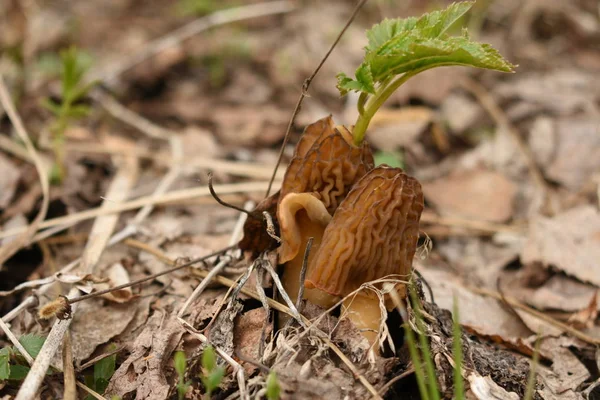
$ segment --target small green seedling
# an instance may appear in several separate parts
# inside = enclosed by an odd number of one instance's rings
[[[267,377],[266,388],[266,396],[268,400],[279,400],[280,396],[281,389],[279,383],[276,373],[272,369]]]
[[[201,379],[206,391],[206,398],[210,399],[213,391],[217,389],[224,376],[225,371],[224,367],[216,365],[216,354],[215,349],[211,346],[207,346],[204,350],[202,357],[202,372]]]
[[[16,348],[12,346],[8,346],[0,349],[0,382],[7,380],[23,380],[29,372],[29,367],[25,359]],[[45,341],[45,337],[40,336],[33,334],[27,334],[20,337],[19,341],[25,350],[34,358],[38,355]]]
[[[79,104],[96,82],[83,83],[83,78],[90,65],[87,58],[73,46],[60,52],[62,64],[61,79],[62,86],[60,103],[48,98],[43,99],[42,105],[46,108],[54,115],[55,119],[50,129],[52,134],[52,145],[56,160],[51,176],[52,182],[61,182],[65,175],[64,166],[64,137],[66,129],[71,122],[89,115],[90,111],[90,107],[84,104]]]
[[[177,351],[174,356],[174,366],[176,371],[178,375],[178,381],[177,385],[178,399],[183,400],[188,390],[191,385],[189,381],[187,383],[185,380],[185,375],[187,367],[187,360],[184,351]]]
[[[357,68],[354,80],[343,73],[338,74],[338,88],[343,96],[351,90],[360,93],[358,104],[359,115],[353,130],[353,141],[358,147],[362,142],[369,124],[375,113],[394,92],[410,78],[426,70],[443,66],[468,66],[512,73],[514,66],[507,61],[490,45],[473,42],[464,29],[461,36],[448,36],[448,30],[473,6],[474,2],[459,2],[451,5],[444,10],[425,14],[419,18],[393,19],[385,19],[367,32],[368,44],[365,49],[364,62]]]
[[[116,353],[103,358],[94,364],[93,375],[87,375],[85,378],[86,385],[97,393],[103,394],[108,386],[109,382],[115,371],[116,367]],[[91,395],[87,395],[84,400],[92,400],[95,398]],[[112,351],[117,347],[115,345],[111,345],[107,350]]]

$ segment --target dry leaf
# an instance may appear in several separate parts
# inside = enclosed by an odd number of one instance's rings
[[[461,217],[493,222],[504,222],[512,216],[513,210],[513,203],[517,190],[516,185],[500,173],[487,170],[478,169],[462,172],[456,172],[447,177],[443,177],[431,182],[425,182],[423,185],[426,201],[432,203],[442,215]]]
[[[555,125],[555,147],[554,156],[546,171],[548,177],[557,181],[572,190],[578,190],[591,179],[592,175],[600,170],[600,117],[578,117],[576,118],[564,118],[557,121]]]
[[[493,381],[490,376],[483,377],[475,372],[470,374],[467,378],[472,395],[479,400],[519,400],[518,394],[513,392],[508,392]]]
[[[421,269],[421,273],[431,286],[435,297],[435,301],[438,306],[449,310],[453,310],[453,299],[455,294],[460,312],[460,323],[481,335],[490,337],[498,336],[509,342],[521,337],[529,337],[531,333],[527,327],[521,323],[518,318],[504,307],[501,303],[494,299],[476,294],[465,288],[455,275],[447,271],[436,269]]]
[[[526,263],[538,262],[546,266],[553,266],[585,282],[589,282],[600,287],[600,230],[600,214],[593,206],[582,206],[557,215],[552,218],[539,217],[530,222],[528,239],[521,255],[521,262]]]

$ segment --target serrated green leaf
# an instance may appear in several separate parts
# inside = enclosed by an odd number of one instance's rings
[[[38,355],[46,339],[45,337],[33,334],[25,334],[19,338],[19,341],[26,351],[34,358]]]
[[[343,96],[350,90],[368,94],[375,94],[380,87],[388,84],[393,77],[405,73],[416,73],[439,66],[461,65],[507,72],[513,71],[514,66],[507,61],[490,45],[473,42],[464,31],[463,36],[449,37],[446,33],[450,27],[472,7],[473,2],[459,2],[451,5],[446,9],[425,14],[419,18],[387,19],[376,25],[366,33],[369,41],[363,62],[356,71],[354,80],[343,74],[338,74],[338,88]]]
[[[0,381],[9,379],[10,374],[11,370],[9,362],[9,356],[8,351],[0,355]],[[6,349],[1,349],[4,350]]]

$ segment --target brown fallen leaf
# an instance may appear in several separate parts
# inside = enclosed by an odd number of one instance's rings
[[[546,170],[548,177],[553,179],[572,190],[578,190],[589,181],[594,173],[600,171],[600,118],[596,116],[592,117],[561,118],[555,124],[555,147],[554,156]]]
[[[481,335],[489,337],[498,336],[507,342],[531,336],[531,332],[514,314],[509,311],[497,300],[479,295],[469,291],[455,275],[445,270],[428,268],[419,270],[432,287],[436,303],[440,307],[449,310],[453,310],[453,301],[455,294],[460,312],[460,323],[464,326]]]
[[[266,314],[264,308],[258,308],[249,311],[237,317],[235,324],[233,333],[235,349],[235,353],[255,361],[260,360],[259,352],[261,337],[266,318]],[[253,372],[257,368],[249,363],[244,363],[244,367],[249,374]],[[265,331],[265,338],[269,338],[272,328],[272,324],[268,324]]]
[[[131,346],[130,356],[121,364],[112,377],[105,393],[122,397],[130,393],[135,393],[135,399],[160,400],[167,399],[170,391],[170,386],[166,378],[166,370],[165,365],[169,362],[173,352],[185,331],[174,315],[166,316],[164,312],[156,311],[147,322],[144,329]]]
[[[521,261],[525,264],[538,262],[545,266],[553,266],[582,281],[588,282],[600,287],[600,239],[600,213],[592,206],[582,206],[549,218],[539,216],[530,222],[527,241],[521,254]]]
[[[577,329],[582,329],[589,328],[593,327],[596,320],[598,316],[598,291],[596,291],[592,297],[587,307],[575,313],[569,317],[567,322]]]
[[[482,169],[472,170],[453,173],[449,176],[443,177],[430,182],[424,182],[423,187],[426,201],[433,204],[442,215],[461,217],[493,222],[504,222],[512,216],[513,210],[513,202],[517,192],[517,186],[500,173]]]

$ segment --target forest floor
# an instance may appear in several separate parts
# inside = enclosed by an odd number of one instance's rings
[[[296,325],[278,334],[273,301],[267,305],[262,294],[272,295],[272,282],[261,266],[236,249],[138,285],[74,304],[70,320],[40,319],[38,309],[63,294],[70,297],[131,282],[235,245],[241,238],[244,214],[218,204],[208,191],[208,171],[213,173],[214,189],[225,202],[251,209],[264,198],[291,116],[304,84],[346,23],[356,3],[352,1],[255,2],[192,0],[102,0],[41,2],[9,0],[0,2],[0,98],[0,316],[0,399],[31,398],[55,399],[99,396],[158,400],[177,397],[179,378],[172,361],[177,350],[186,352],[187,399],[207,398],[200,375],[208,373],[200,357],[207,343],[214,345],[226,370],[211,398],[262,398],[270,370],[276,372],[282,399],[420,398],[397,314],[391,313],[387,324],[395,350],[368,357],[365,341],[354,326],[334,313],[315,322],[322,310],[306,305],[305,314],[315,325],[309,330]],[[600,327],[598,293],[600,285],[600,12],[596,0],[479,0],[465,23],[472,37],[495,46],[517,69],[513,75],[451,66],[422,73],[403,86],[380,111],[367,134],[377,162],[399,166],[422,183],[426,206],[421,221],[422,240],[414,265],[432,290],[425,290],[425,320],[440,388],[447,399],[452,392],[452,311],[455,299],[460,312],[465,358],[463,374],[470,398],[519,399],[525,395],[533,353],[537,356],[534,399],[600,399]],[[285,167],[305,126],[331,114],[338,125],[355,121],[357,96],[340,97],[336,84],[337,72],[353,73],[362,60],[366,29],[384,18],[417,15],[444,6],[445,2],[371,0],[363,7],[313,81],[294,124],[271,192],[278,191]],[[64,141],[58,144],[64,156],[63,179],[40,179],[39,170],[56,172],[53,139],[58,117],[41,104],[61,100],[60,51],[76,44],[78,61],[89,66],[83,79],[97,84],[78,102],[82,112],[65,124]],[[12,351],[15,338],[52,368],[48,374],[25,380],[30,360]],[[243,290],[233,293],[243,275]],[[38,355],[43,336],[47,343]]]

